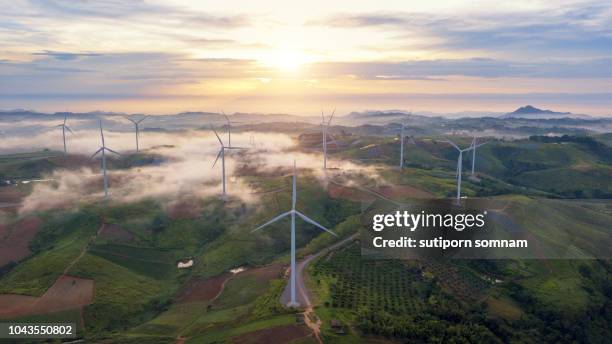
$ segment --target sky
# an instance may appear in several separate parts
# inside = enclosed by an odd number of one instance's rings
[[[397,109],[443,113],[467,111],[508,112],[527,104],[560,111],[612,116],[612,1],[438,1],[316,1],[295,2],[270,0],[250,1],[103,1],[0,0],[0,109],[22,108],[43,111],[107,111],[160,114],[187,111],[208,111],[311,114],[335,107],[340,115],[353,111]]]

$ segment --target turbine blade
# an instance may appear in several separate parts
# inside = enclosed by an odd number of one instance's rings
[[[145,115],[144,117],[137,121],[137,123],[140,123],[149,117],[151,116],[149,115]]]
[[[122,116],[125,118],[135,124],[136,124],[135,120],[134,120],[131,118],[127,116]]]
[[[222,141],[217,133],[212,126],[212,124],[210,127],[212,131],[213,131],[222,147],[224,147],[224,145]]]
[[[337,237],[338,235],[332,231],[323,226],[315,221],[311,219],[305,215],[298,211],[295,213],[305,221],[327,232]]]
[[[296,174],[297,176],[296,169],[296,163],[294,159],[293,173],[292,182],[292,209],[295,210],[297,196],[296,183]]]
[[[105,149],[108,151],[117,155],[121,155],[121,154],[109,148],[105,147],[102,148]]]
[[[100,148],[90,156],[90,159],[93,159],[97,154],[101,152],[103,148],[102,147]]]
[[[488,142],[484,142],[476,145],[473,147],[476,148],[484,145],[489,143],[491,141],[486,141]]]
[[[292,213],[292,211],[289,211],[279,215],[265,223],[251,231],[251,233],[252,233],[269,225],[275,222]]]
[[[104,139],[102,124],[102,122],[103,121],[99,120],[100,131],[102,143],[103,148],[105,146]]]
[[[329,126],[332,120],[336,110],[334,107],[334,110],[333,110],[329,120],[327,124]]]
[[[67,126],[65,126],[66,130],[67,130],[72,134],[74,134],[74,132]]]
[[[223,149],[222,147],[219,151],[219,152],[212,166],[212,168],[214,168],[223,151]]]
[[[448,140],[442,140],[442,142],[445,142],[450,144],[455,148],[458,150],[461,150],[455,143],[450,140],[446,139]]]

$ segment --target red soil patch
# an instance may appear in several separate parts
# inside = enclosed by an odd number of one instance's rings
[[[101,229],[99,234],[100,238],[102,238],[110,241],[122,243],[126,243],[132,241],[135,236],[130,232],[118,225],[112,224],[104,224]]]
[[[92,303],[94,291],[94,280],[86,279],[62,275],[45,294],[40,297],[36,297],[6,294],[0,295],[0,318],[7,318],[7,319],[36,314],[44,314],[79,308]]]
[[[10,226],[0,225],[0,266],[3,266],[12,261],[17,262],[30,255],[29,244],[39,230],[43,222],[37,217],[27,217]]]
[[[18,190],[17,187],[13,186],[3,186],[5,187],[0,187],[0,205],[1,203],[5,203],[12,204],[21,203],[22,199],[26,196],[26,194]]]
[[[388,198],[394,199],[395,198],[432,198],[433,196],[432,194],[424,190],[414,187],[406,185],[394,185],[392,186],[383,186],[379,187],[378,192]]]
[[[289,343],[297,339],[311,335],[311,332],[303,326],[293,325],[288,325],[286,326],[281,326],[259,330],[237,336],[231,339],[232,343],[239,344],[260,344],[258,343],[266,344],[270,343],[272,338],[274,343],[284,344],[285,343]]]
[[[215,277],[203,280],[201,279],[191,279],[178,293],[176,300],[177,303],[184,303],[204,301],[208,301],[214,299],[220,292],[225,281],[232,276],[229,272]]]
[[[194,199],[181,199],[170,203],[166,206],[167,215],[173,219],[193,219],[198,218],[202,216],[202,205],[200,200]]]
[[[329,197],[336,199],[343,199],[347,200],[360,202],[361,201],[369,200],[375,197],[357,189],[338,185],[331,183],[328,186],[327,190]]]
[[[284,267],[280,264],[273,264],[262,267],[248,270],[240,274],[246,276],[255,276],[258,281],[263,283],[275,278],[279,278],[284,272]]]
[[[175,299],[177,303],[186,303],[193,302],[210,301],[216,298],[222,290],[225,283],[232,278],[238,276],[253,276],[261,283],[267,283],[269,280],[280,277],[283,271],[283,266],[280,264],[275,264],[244,271],[237,274],[226,273],[209,279],[192,279],[186,283],[184,287],[178,292]]]

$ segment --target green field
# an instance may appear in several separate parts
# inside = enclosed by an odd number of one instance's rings
[[[168,343],[183,335],[189,343],[219,343],[258,330],[296,324],[295,311],[286,309],[277,302],[287,281],[279,276],[262,278],[248,272],[273,264],[288,264],[290,244],[289,222],[285,220],[251,234],[251,230],[291,207],[291,176],[274,173],[250,173],[246,169],[236,169],[260,196],[254,204],[235,198],[206,197],[189,200],[190,216],[176,216],[169,205],[175,200],[160,198],[135,201],[74,205],[73,209],[42,210],[35,213],[44,223],[30,246],[32,255],[18,264],[0,270],[0,292],[41,296],[66,269],[68,274],[95,280],[94,302],[83,309],[85,340],[93,342],[108,340],[118,343]],[[383,342],[387,341],[416,342],[486,342],[602,342],[611,337],[612,299],[611,268],[609,260],[585,259],[523,259],[454,261],[450,262],[367,260],[362,257],[357,243],[322,255],[309,266],[307,281],[316,301],[315,314],[321,318],[325,343]],[[486,198],[495,209],[513,220],[513,226],[528,233],[548,249],[546,255],[563,249],[574,258],[589,258],[589,251],[605,256],[612,244],[610,235],[612,178],[609,134],[591,137],[536,137],[512,140],[493,140],[478,150],[476,168],[478,179],[468,178],[471,155],[465,154],[463,196]],[[440,198],[454,197],[456,151],[438,137],[430,138],[416,137],[416,143],[406,145],[406,169],[398,170],[399,142],[392,136],[347,137],[344,151],[331,153],[334,158],[345,158],[371,168],[364,172],[336,173],[337,181],[354,182],[373,191],[384,185],[416,187]],[[298,259],[317,252],[357,232],[361,228],[360,203],[330,196],[318,175],[306,169],[299,176],[297,209],[339,234],[337,239],[298,219],[297,236]],[[66,162],[53,151],[0,157],[0,177],[40,178],[61,167]],[[237,267],[247,267],[247,271],[227,281],[218,299],[176,303],[176,295],[189,280],[211,278]],[[133,155],[112,161],[111,168],[123,169],[152,163],[156,156]],[[128,234],[129,240],[109,240],[95,234],[105,224],[113,224]],[[78,316],[74,311],[29,317],[24,320],[74,319]],[[176,263],[183,258],[194,258],[195,267],[178,271]],[[329,324],[332,319],[341,321],[346,334],[336,334]],[[5,213],[3,222],[14,223],[21,218],[17,213]],[[454,137],[461,146],[469,146],[470,137]],[[33,186],[19,185],[19,190],[27,194]],[[507,227],[498,224],[493,230],[508,231]],[[411,195],[403,195],[395,201],[408,201]]]

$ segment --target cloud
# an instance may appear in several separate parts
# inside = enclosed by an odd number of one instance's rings
[[[68,61],[75,60],[79,58],[84,57],[100,56],[103,54],[91,53],[79,53],[61,52],[45,50],[46,51],[32,53],[32,55],[50,56],[58,60],[63,60]]]
[[[463,76],[488,78],[509,77],[552,78],[612,78],[612,58],[596,59],[585,61],[574,61],[523,62],[499,60],[488,58],[470,58],[466,59],[419,60],[396,62],[326,62],[314,64],[311,68],[312,76],[321,78],[346,75],[354,76],[358,78],[375,80],[385,76],[389,79],[398,79],[415,80],[457,75]]]
[[[39,58],[30,62],[2,61],[0,65],[0,95],[5,96],[23,93],[29,94],[52,95],[70,94],[76,97],[80,94],[89,94],[102,98],[109,94],[116,94],[125,97],[135,96],[155,90],[156,94],[160,94],[163,89],[182,84],[191,84],[214,78],[236,78],[265,76],[266,72],[252,60],[242,59],[193,59],[181,54],[161,53],[111,53],[101,54],[44,52],[46,53],[35,53]]]
[[[234,28],[251,25],[247,16],[241,15],[216,15],[199,11],[189,10],[176,6],[161,5],[143,1],[131,1],[109,0],[96,1],[46,0],[31,0],[25,11],[8,12],[7,14],[22,17],[41,17],[68,18],[72,21],[76,18],[99,19],[118,21],[126,20],[144,22],[174,21],[178,24],[196,27]]]
[[[484,51],[497,56],[502,50],[506,56],[518,58],[569,57],[584,57],[591,58],[612,53],[612,3],[600,1],[589,1],[578,4],[566,4],[539,10],[491,11],[471,11],[459,10],[454,13],[421,13],[417,12],[391,13],[380,12],[370,13],[344,13],[332,15],[326,18],[307,21],[306,25],[325,26],[333,28],[370,29],[388,32],[393,35],[396,49],[403,46],[412,49],[427,49],[435,51],[445,50],[450,51]]]
[[[352,28],[374,26],[381,26],[390,25],[394,26],[407,24],[409,21],[407,16],[401,16],[390,14],[378,13],[380,14],[340,14],[332,16],[326,19],[312,20],[306,22],[305,25],[321,25],[333,27],[345,27]]]

